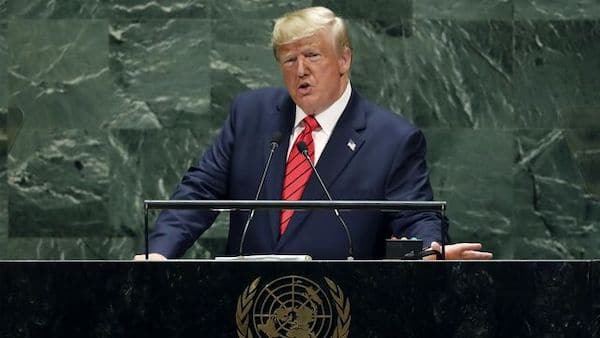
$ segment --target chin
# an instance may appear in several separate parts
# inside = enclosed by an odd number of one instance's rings
[[[314,115],[316,111],[316,109],[312,106],[307,106],[305,105],[302,109],[306,114],[310,115]]]
[[[307,102],[307,100],[300,100],[301,104],[298,105],[302,108],[302,110],[308,114],[312,114],[317,111],[318,111],[318,105],[316,105],[311,99],[311,102]]]

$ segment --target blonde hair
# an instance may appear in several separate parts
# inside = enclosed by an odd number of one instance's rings
[[[343,19],[336,16],[334,12],[327,8],[323,7],[310,7],[288,13],[276,20],[273,30],[271,43],[275,57],[278,60],[277,48],[282,45],[296,41],[296,40],[311,36],[322,30],[329,30],[332,34],[337,52],[340,53],[346,48],[351,48],[347,27]]]

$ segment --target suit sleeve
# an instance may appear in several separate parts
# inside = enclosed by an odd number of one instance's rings
[[[230,113],[222,129],[213,144],[203,155],[199,162],[194,166],[190,167],[181,180],[171,198],[179,200],[209,200],[222,199],[227,196],[230,165],[234,145],[236,104],[234,102]],[[169,258],[176,258],[182,256],[201,234],[211,226],[219,213],[206,210],[163,210],[156,221],[155,228],[149,238],[149,251],[159,253]]]
[[[392,167],[386,181],[386,200],[413,201],[429,201],[434,199],[429,179],[429,173],[426,162],[426,139],[420,130],[413,128],[400,143],[394,158]],[[399,238],[404,237],[410,238],[415,237],[423,240],[424,247],[429,247],[432,241],[440,242],[443,235],[447,243],[448,224],[446,219],[436,212],[419,212],[408,211],[391,214],[390,224],[393,235]]]

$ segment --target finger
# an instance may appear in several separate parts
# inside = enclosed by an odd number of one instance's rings
[[[466,250],[468,251],[464,251],[462,255],[462,259],[471,260],[489,260],[493,258],[493,254],[489,252],[476,251],[470,250]]]
[[[453,244],[455,245],[462,251],[473,250],[471,251],[476,251],[481,250],[482,246],[482,244],[480,243],[456,243],[458,244]]]
[[[431,243],[430,248],[433,250],[435,250],[439,252],[441,251],[441,246],[437,241],[436,243],[435,241]]]
[[[156,253],[150,253],[148,257],[148,260],[153,261],[161,261],[166,260],[168,259],[164,256],[160,254]],[[142,255],[135,255],[134,258],[135,261],[145,261],[146,259],[146,255],[144,254],[140,254]]]

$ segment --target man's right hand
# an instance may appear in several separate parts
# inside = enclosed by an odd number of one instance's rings
[[[158,253],[150,253],[148,256],[148,260],[151,261],[164,261],[168,259],[164,256]],[[133,260],[137,261],[141,261],[146,260],[146,256],[145,254],[141,254],[139,255],[135,255],[133,259]]]

